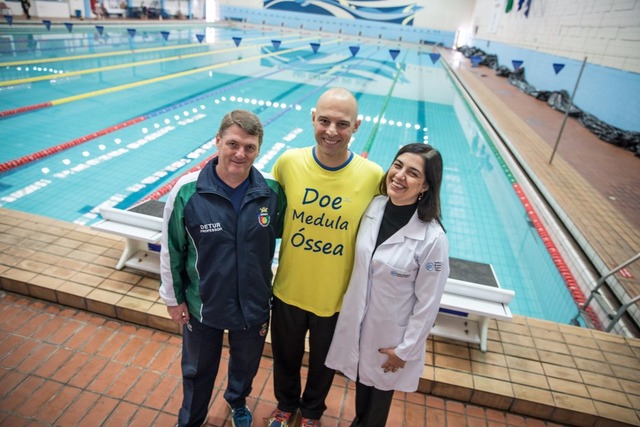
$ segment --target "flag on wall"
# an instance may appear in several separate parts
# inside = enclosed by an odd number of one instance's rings
[[[517,11],[523,10],[522,9],[525,5],[524,14],[526,18],[527,16],[528,18],[532,1],[533,0],[518,0],[518,4]],[[512,9],[513,5],[513,0],[507,0],[506,11],[507,13]],[[525,4],[526,1],[526,6]]]
[[[513,0],[507,0],[505,12],[508,13],[512,10],[513,6]]]

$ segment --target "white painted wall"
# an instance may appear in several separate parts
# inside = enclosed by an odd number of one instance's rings
[[[7,14],[12,15],[15,17],[17,15],[19,16],[23,14],[23,11],[20,2],[16,2],[8,1],[4,1],[6,7],[11,10],[11,14],[4,10],[3,9],[2,14]],[[30,10],[30,13],[32,13],[32,10]]]
[[[512,60],[524,60],[525,79],[537,89],[550,91],[563,89],[574,96],[574,103],[585,112],[592,114],[606,123],[627,131],[640,131],[640,43],[640,0],[582,0],[568,1],[532,0],[528,19],[524,14],[524,10],[517,11],[518,0],[514,0],[514,7],[510,13],[505,13],[506,0],[476,0],[473,22],[474,35],[468,44],[489,53],[497,54],[499,63],[513,70]],[[575,94],[572,93],[585,56],[587,63]],[[567,66],[557,75],[552,71],[553,63],[562,63]]]
[[[425,28],[450,31],[455,32],[462,28],[469,28],[472,22],[474,7],[477,0],[418,0],[416,3],[424,9],[417,11],[414,26]]]
[[[579,60],[587,56],[589,63],[640,73],[640,1],[628,0],[584,0],[566,1],[532,0],[528,18],[524,16],[524,10],[517,11],[518,0],[514,0],[514,9],[509,13],[504,13],[506,0],[477,0],[472,24],[477,28],[475,38],[499,42],[522,48]]]
[[[31,6],[29,12],[32,18],[38,17],[51,18],[69,18],[69,4],[66,2],[42,1],[38,1],[30,0]],[[7,1],[5,0],[4,3],[12,12],[14,19],[23,19],[24,15],[20,2],[16,1]]]

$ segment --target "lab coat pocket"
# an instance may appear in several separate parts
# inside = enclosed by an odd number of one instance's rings
[[[406,324],[408,317],[404,314],[411,305],[412,307],[415,296],[414,291],[415,278],[417,273],[417,268],[411,269],[400,269],[390,265],[385,264],[378,267],[375,276],[372,297],[375,301],[374,305],[387,306],[386,313],[393,319],[395,324],[401,325]]]

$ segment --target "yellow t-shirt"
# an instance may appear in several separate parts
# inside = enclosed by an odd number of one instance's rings
[[[286,303],[324,317],[331,316],[340,310],[342,299],[350,278],[354,257],[355,241],[361,216],[372,199],[377,193],[383,172],[380,166],[354,153],[349,163],[338,169],[327,169],[321,166],[314,157],[313,147],[288,150],[279,157],[271,173],[283,188],[287,198],[287,208],[279,258],[279,264],[274,284],[274,295]]]

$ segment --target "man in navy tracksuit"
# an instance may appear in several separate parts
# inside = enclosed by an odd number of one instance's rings
[[[230,354],[227,388],[224,396],[231,408],[233,426],[238,427],[251,426],[252,418],[246,400],[258,369],[269,324],[272,271],[271,263],[274,255],[276,238],[280,236],[285,203],[283,194],[277,182],[266,178],[252,166],[258,156],[263,137],[262,123],[254,113],[236,109],[224,117],[216,136],[218,155],[200,171],[188,174],[181,178],[172,190],[165,206],[161,252],[161,283],[160,294],[172,319],[183,326],[182,372],[184,397],[178,418],[178,426],[200,426],[205,422],[221,355],[224,331],[228,330]]]

